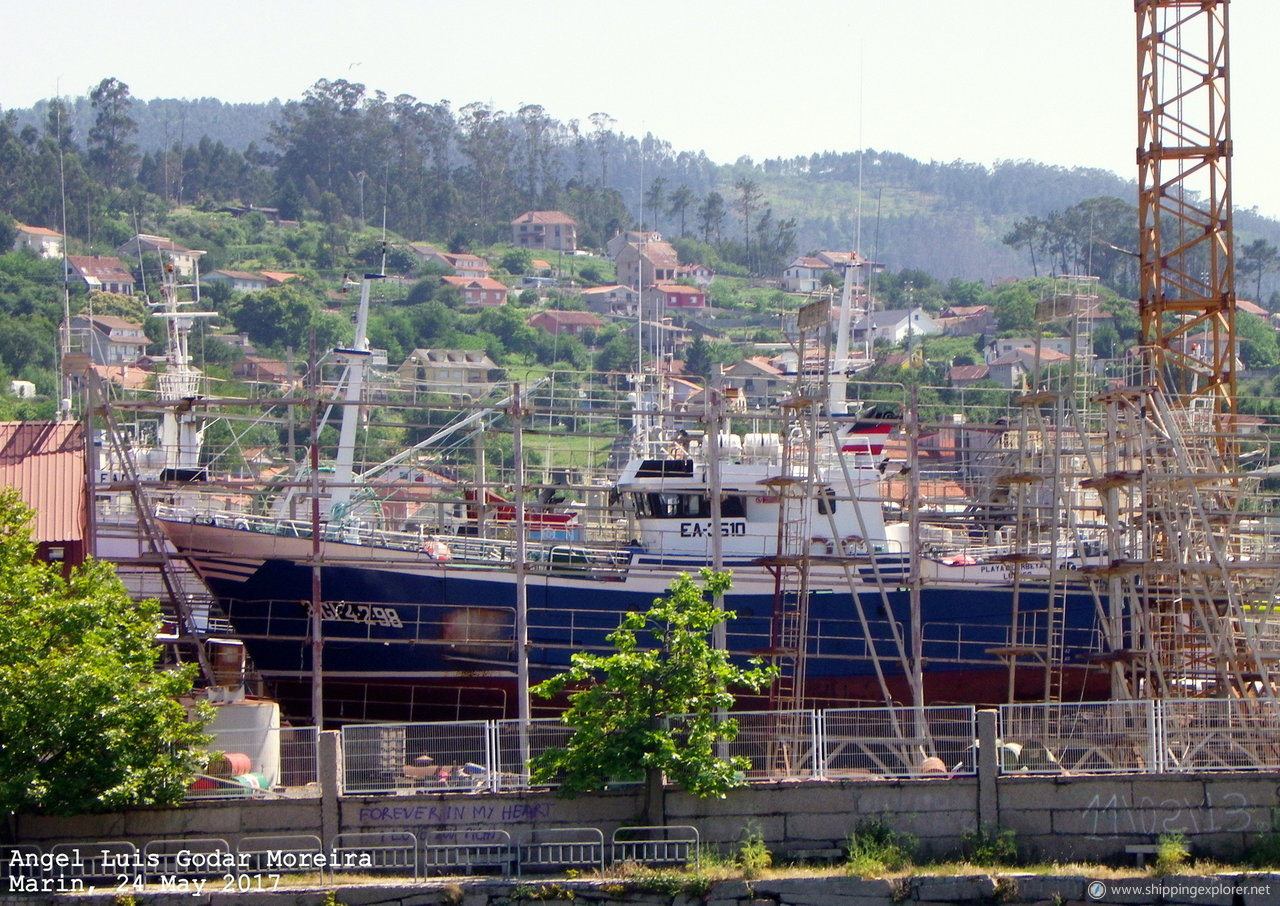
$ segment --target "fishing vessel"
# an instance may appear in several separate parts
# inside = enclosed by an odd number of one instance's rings
[[[484,440],[477,440],[470,475],[452,479],[403,450],[388,464],[359,469],[351,461],[368,402],[392,393],[385,384],[369,388],[365,322],[372,278],[363,283],[356,343],[336,353],[345,373],[326,393],[344,403],[335,464],[321,467],[318,455],[277,494],[233,508],[187,501],[159,504],[154,512],[167,537],[204,580],[259,672],[283,701],[303,708],[320,672],[327,720],[415,719],[516,714],[521,670],[534,682],[566,667],[572,652],[609,649],[607,638],[625,612],[646,609],[678,573],[714,567],[733,571],[726,645],[735,656],[771,659],[783,669],[767,699],[743,703],[774,707],[874,701],[976,702],[1107,696],[1118,683],[1157,681],[1132,669],[1151,636],[1134,603],[1135,587],[1116,584],[1117,562],[1140,559],[1142,541],[1115,533],[1114,488],[1103,486],[1098,432],[1065,416],[1065,393],[1020,396],[1021,416],[952,433],[950,446],[883,407],[846,416],[801,376],[772,430],[739,431],[708,402],[700,412],[637,384],[620,399],[629,454],[614,475],[544,488],[538,498],[523,499],[529,478],[512,473],[501,496],[485,478]],[[486,413],[517,438],[541,418],[560,418],[555,393],[540,385],[528,396],[509,395],[464,416],[474,427]],[[963,485],[963,502],[932,498],[930,470]],[[824,366],[807,379],[827,386],[831,370]]]

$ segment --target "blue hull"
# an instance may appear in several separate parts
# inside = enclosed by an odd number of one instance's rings
[[[428,568],[352,558],[320,567],[323,639],[322,662],[326,715],[334,719],[401,720],[510,715],[515,714],[515,581],[509,570],[451,565]],[[1009,588],[994,586],[925,587],[919,596],[926,696],[931,701],[991,703],[1007,700],[1011,688],[1007,657],[1012,643],[1043,644],[1046,592],[1024,583],[1018,599],[1019,625],[1040,625],[1015,640],[1012,634],[1014,596]],[[806,703],[828,705],[885,700],[874,662],[878,656],[891,697],[906,703],[911,697],[893,628],[909,654],[911,642],[910,595],[904,588],[859,587],[857,600],[843,581],[813,588],[807,625]],[[309,603],[312,598],[312,567],[295,559],[219,560],[206,543],[204,550],[189,553],[275,694],[301,715],[309,711],[312,662]],[[646,609],[671,575],[592,577],[568,569],[560,574],[533,574],[526,578],[530,677],[533,684],[565,668],[576,650],[611,651],[606,638],[626,611]],[[779,644],[772,577],[760,566],[740,567],[724,606],[738,615],[728,623],[728,646],[737,658],[766,655]],[[1105,695],[1106,673],[1085,668],[1085,657],[1097,649],[1094,599],[1082,589],[1066,596],[1062,623],[1066,660],[1077,665],[1067,670],[1061,693],[1072,697]],[[1013,697],[1039,699],[1045,692],[1045,673],[1024,656],[1014,677]],[[767,707],[767,698],[743,703]]]

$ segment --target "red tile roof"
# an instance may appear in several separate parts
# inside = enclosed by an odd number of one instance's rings
[[[554,210],[550,211],[529,211],[512,220],[512,224],[527,223],[571,223],[576,225],[576,221],[568,215],[560,211]]]

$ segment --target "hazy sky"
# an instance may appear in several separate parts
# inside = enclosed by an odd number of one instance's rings
[[[378,90],[461,106],[479,99],[507,111],[535,102],[561,122],[606,111],[628,135],[650,132],[681,150],[703,150],[717,162],[869,147],[927,160],[992,162],[1013,159],[1102,168],[1136,179],[1137,29],[1132,0],[810,0],[792,5],[772,0],[649,0],[632,4],[584,0],[308,0],[179,4],[140,0],[121,5],[82,0],[36,3],[0,0],[6,51],[0,108],[24,107],[56,95],[82,95],[108,75],[127,83],[134,98],[209,96],[232,102],[298,99],[318,78],[348,79]],[[1280,181],[1275,174],[1280,128],[1276,107],[1279,0],[1237,0],[1230,6],[1234,202],[1280,217]]]

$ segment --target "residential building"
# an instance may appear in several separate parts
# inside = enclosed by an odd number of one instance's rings
[[[831,270],[830,266],[824,261],[816,257],[806,256],[798,256],[783,271],[782,287],[784,291],[796,293],[813,293],[822,287],[822,276]]]
[[[952,366],[948,372],[948,384],[952,387],[968,387],[983,381],[990,380],[990,367],[984,363],[980,365],[962,365]]]
[[[953,336],[976,336],[988,334],[994,331],[997,326],[994,309],[986,304],[976,306],[949,306],[934,319],[944,333]]]
[[[16,251],[28,250],[41,258],[49,259],[60,257],[63,249],[63,238],[62,234],[50,229],[17,223],[15,240],[12,248]]]
[[[200,276],[201,285],[227,285],[231,290],[241,292],[250,292],[264,289],[271,285],[271,281],[263,274],[232,270],[215,270]]]
[[[658,311],[660,316],[662,311],[674,309],[701,308],[706,307],[706,293],[697,287],[680,284],[659,283],[645,288],[642,295],[646,307]]]
[[[687,280],[704,289],[711,285],[716,273],[709,267],[703,264],[690,264],[688,265],[678,265],[677,270],[677,279]]]
[[[543,329],[554,335],[565,335],[580,336],[585,330],[598,330],[604,323],[595,315],[589,312],[577,311],[545,310],[535,314],[526,321],[530,326]]]
[[[247,355],[232,366],[232,375],[240,381],[274,384],[280,386],[290,386],[296,379],[287,363],[254,355]]]
[[[397,370],[401,378],[424,385],[421,391],[446,393],[476,397],[486,393],[505,376],[503,371],[481,350],[433,349],[415,349],[405,360]]]
[[[296,280],[302,280],[300,275],[287,272],[264,271],[260,272],[263,277],[267,279],[269,286],[281,285]]]
[[[116,249],[117,254],[135,262],[141,256],[149,253],[162,254],[166,263],[172,265],[175,274],[182,278],[193,278],[196,272],[199,259],[206,253],[201,250],[192,250],[179,245],[169,238],[147,234],[138,234]]]
[[[576,221],[563,212],[557,211],[528,211],[511,221],[514,245],[532,249],[573,252],[577,246]]]
[[[117,365],[133,365],[140,359],[150,343],[142,326],[115,316],[81,314],[71,318],[70,327],[73,338],[77,339],[81,348],[87,351],[93,364],[110,366]]]
[[[645,242],[639,244],[629,243],[615,257],[618,282],[629,286],[642,288],[661,283],[671,283],[676,280],[679,264],[677,251],[667,242]]]
[[[793,383],[793,379],[783,373],[782,369],[765,356],[753,356],[736,363],[723,370],[723,382],[725,387],[739,389],[743,395],[748,408],[769,408],[780,398],[785,395],[785,390]]]
[[[458,287],[466,303],[472,305],[493,307],[502,305],[507,301],[510,289],[500,281],[487,277],[444,276],[441,279],[444,284]]]
[[[910,309],[871,312],[870,316],[863,315],[852,324],[852,337],[855,342],[863,342],[870,339],[873,344],[877,341],[884,340],[895,345],[911,339],[941,333],[941,329],[928,313],[918,306]]]
[[[422,256],[423,263],[432,265],[451,270],[454,276],[473,278],[485,278],[490,276],[492,268],[487,260],[479,256],[468,254],[454,254],[432,249],[429,254]]]
[[[131,295],[134,291],[135,285],[134,277],[119,258],[115,257],[92,255],[94,256],[67,256],[66,260],[70,276],[83,282],[89,289],[121,294]]]
[[[611,259],[615,259],[621,250],[628,244],[640,244],[663,241],[662,234],[656,231],[624,230],[617,233],[607,241],[605,249],[607,256]]]
[[[1066,356],[1071,352],[1071,337],[1033,337],[1023,336],[1019,337],[998,338],[991,340],[984,349],[984,358],[989,362],[1001,358],[1021,349],[1027,349],[1033,352],[1038,344],[1042,351],[1047,350]]]
[[[822,289],[824,275],[833,274],[837,284],[842,283],[844,269],[850,265],[868,267],[877,272],[883,269],[882,265],[867,261],[854,251],[832,251],[826,250],[817,252],[814,256],[799,256],[790,263],[784,271],[782,287],[785,291],[799,293],[811,293]]]
[[[586,304],[589,310],[598,314],[635,315],[640,295],[634,288],[618,284],[583,289],[579,294]]]

